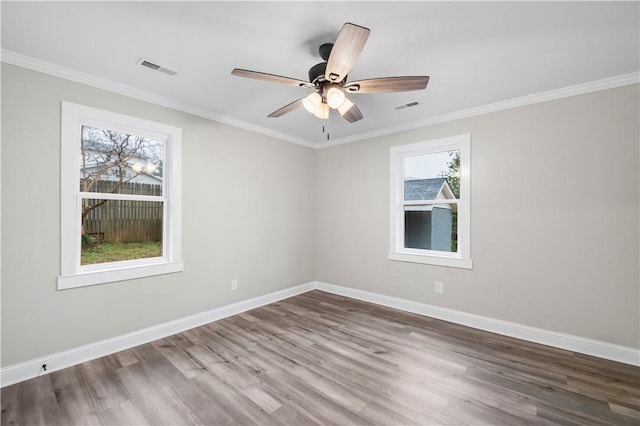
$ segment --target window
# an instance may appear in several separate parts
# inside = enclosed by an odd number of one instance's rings
[[[391,148],[391,203],[390,246],[389,259],[403,261],[472,269],[472,261],[470,255],[470,184],[470,136],[468,134]]]
[[[180,218],[181,214],[181,129],[166,125],[71,103],[63,102],[61,126],[61,274],[58,278],[58,290],[182,271]]]

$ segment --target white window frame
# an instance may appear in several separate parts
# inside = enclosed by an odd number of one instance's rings
[[[471,238],[470,213],[470,134],[464,134],[455,136],[405,145],[390,147],[390,249],[388,258],[392,260],[469,269],[473,268],[470,243]],[[404,201],[404,159],[411,156],[431,154],[455,150],[460,150],[460,198],[456,200],[438,200],[444,204],[457,204],[458,216],[458,251],[454,253],[449,252],[409,248],[405,248],[405,223],[405,206],[425,203],[413,201]]]
[[[61,101],[61,171],[60,176],[61,194],[61,270],[56,287],[60,290],[172,273],[183,271],[181,233],[181,129],[176,127],[72,103]],[[162,197],[144,196],[150,201],[162,201],[164,206],[163,215],[163,253],[161,257],[88,265],[81,265],[81,220],[82,198],[80,190],[81,138],[83,125],[147,137],[162,141],[164,154],[163,175],[164,187]],[[107,199],[114,198],[114,194],[102,193],[95,193],[95,198]]]

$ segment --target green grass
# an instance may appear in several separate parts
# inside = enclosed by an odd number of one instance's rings
[[[152,242],[129,242],[107,243],[93,243],[86,247],[82,247],[81,258],[81,265],[86,265],[121,261],[157,257],[162,256],[162,242],[150,241]]]

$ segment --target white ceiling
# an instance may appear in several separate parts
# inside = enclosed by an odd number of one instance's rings
[[[146,92],[184,109],[296,142],[321,145],[327,141],[322,133],[322,122],[301,108],[279,118],[268,118],[267,114],[309,93],[306,89],[236,77],[229,74],[236,67],[307,80],[308,68],[321,61],[316,49],[320,44],[333,41],[344,22],[351,22],[372,29],[362,54],[349,75],[349,80],[405,75],[429,75],[431,79],[426,90],[400,93],[350,95],[364,115],[364,119],[349,125],[334,111],[327,124],[332,139],[347,141],[424,122],[429,119],[497,102],[639,72],[639,2],[330,2],[23,2],[1,1],[3,58],[22,55]],[[173,77],[136,64],[143,57],[179,72]],[[421,105],[396,111],[393,107],[417,100]]]

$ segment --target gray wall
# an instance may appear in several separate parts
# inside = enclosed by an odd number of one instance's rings
[[[634,85],[475,117],[319,150],[316,157],[316,278],[320,281],[379,293],[634,348],[639,348],[639,102],[638,85]],[[471,178],[472,270],[389,261],[389,146],[471,133],[472,169]],[[434,294],[434,281],[444,281],[444,295]]]
[[[46,75],[2,64],[2,365],[6,366],[122,334],[313,280],[314,199],[313,188],[314,150]],[[60,136],[60,100],[87,105],[177,126],[183,128],[183,256],[186,270],[182,273],[56,292],[56,278],[59,274],[60,194],[59,190]],[[229,284],[232,278],[239,278],[239,290],[232,293]]]
[[[639,251],[638,86],[631,86],[472,118],[316,151],[119,95],[4,64],[2,68],[2,367],[158,324],[315,279],[631,347],[638,347]],[[183,273],[56,292],[55,280],[59,272],[59,142],[60,99],[165,123],[183,128],[183,246],[185,269]],[[472,271],[389,261],[389,146],[470,132],[472,136]],[[434,295],[433,281],[445,282],[445,294]],[[230,279],[239,278],[239,291],[230,292]]]

